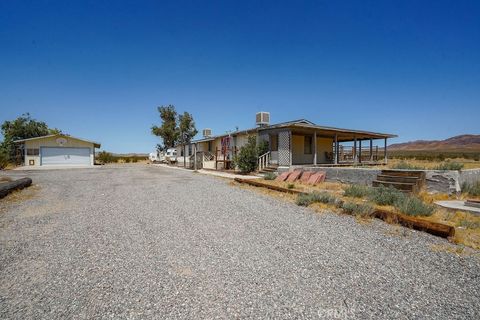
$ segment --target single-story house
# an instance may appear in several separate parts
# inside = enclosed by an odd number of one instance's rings
[[[21,150],[25,166],[93,166],[95,163],[95,148],[100,148],[100,143],[95,142],[79,138],[64,134],[54,134],[50,135],[26,139],[16,140],[15,143],[19,145],[19,150]]]
[[[261,112],[256,115],[256,127],[246,130],[240,130],[220,135],[211,135],[211,129],[203,129],[203,139],[193,140],[184,152],[180,146],[177,153],[188,160],[193,168],[193,154],[197,151],[197,167],[220,169],[227,167],[240,148],[246,144],[250,135],[255,135],[258,141],[268,141],[269,151],[258,160],[260,169],[267,166],[284,167],[292,168],[298,166],[338,166],[353,165],[361,163],[374,165],[387,163],[387,139],[398,137],[394,134],[321,126],[305,119],[296,120],[274,124],[269,124],[270,114],[266,112]],[[373,145],[380,140],[383,146]]]

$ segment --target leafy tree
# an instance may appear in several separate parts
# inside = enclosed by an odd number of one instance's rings
[[[186,168],[186,157],[185,146],[189,144],[193,138],[198,132],[195,126],[195,123],[191,114],[187,112],[182,113],[184,114],[178,116],[179,123],[178,130],[179,134],[178,137],[178,141],[181,145],[184,151],[184,165]]]
[[[163,144],[157,144],[157,151],[161,151],[170,148],[175,147],[175,145],[180,144],[184,150],[185,146],[189,144],[194,136],[198,133],[193,117],[190,113],[186,112],[180,115],[178,115],[173,105],[166,106],[160,106],[158,109],[162,123],[161,126],[152,126],[152,134],[159,136],[162,140]],[[186,160],[184,156],[184,164],[186,167]]]
[[[162,140],[163,144],[162,149],[166,149],[174,147],[178,139],[178,135],[179,133],[177,125],[177,113],[173,105],[166,106],[162,106],[158,107],[158,109],[162,123],[160,127],[156,126],[152,126],[151,130],[153,135],[159,136]]]
[[[16,140],[32,138],[52,134],[61,133],[60,129],[50,129],[45,122],[37,121],[31,118],[30,114],[26,113],[12,121],[4,121],[1,127],[2,134],[4,138],[3,142],[0,145],[0,151],[7,155],[9,161],[15,160],[15,146],[14,141]]]

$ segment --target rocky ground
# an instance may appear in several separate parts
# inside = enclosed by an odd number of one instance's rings
[[[145,165],[125,166],[88,169],[52,170],[13,172],[9,176],[31,176],[34,186],[0,200],[0,311],[2,319],[127,318],[289,318],[472,319],[480,318],[480,261],[477,255],[459,255],[454,253],[456,247],[442,239],[423,233],[388,225],[377,220],[363,225],[347,215],[322,214],[231,185],[226,180],[183,171]]]

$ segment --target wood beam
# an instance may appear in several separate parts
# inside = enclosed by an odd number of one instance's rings
[[[313,137],[313,150],[314,154],[313,155],[313,164],[316,165],[317,165],[317,135],[315,130]]]
[[[338,151],[339,153],[338,140],[338,136],[336,133],[335,136],[334,143],[335,141],[334,149],[335,147],[334,154],[334,164],[338,164],[339,160],[339,156]]]
[[[373,161],[373,139],[370,139],[370,161]]]
[[[358,161],[357,154],[357,139],[355,136],[354,141],[354,146],[352,152],[353,150],[353,158],[355,165]]]
[[[359,161],[361,164],[362,160],[362,141],[360,138],[359,143]]]
[[[387,138],[385,138],[384,141],[384,164],[388,164],[387,146]]]

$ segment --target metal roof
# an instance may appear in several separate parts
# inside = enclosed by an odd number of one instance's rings
[[[211,141],[215,140],[217,138],[244,133],[260,131],[269,130],[277,128],[295,127],[297,128],[314,129],[333,132],[338,133],[344,133],[348,134],[380,138],[392,138],[397,137],[397,135],[386,133],[382,133],[360,130],[337,128],[336,127],[320,126],[308,120],[304,119],[298,119],[296,120],[288,121],[261,127],[257,127],[245,130],[240,130],[233,132],[220,135],[213,136],[201,139],[193,140],[192,143],[197,143]]]
[[[49,135],[24,139],[15,140],[14,143],[18,143],[28,141],[42,139],[58,136],[69,138],[86,142],[94,144],[94,147],[99,148],[100,148],[101,144],[97,142],[84,139],[72,136],[65,134],[53,134]]]

